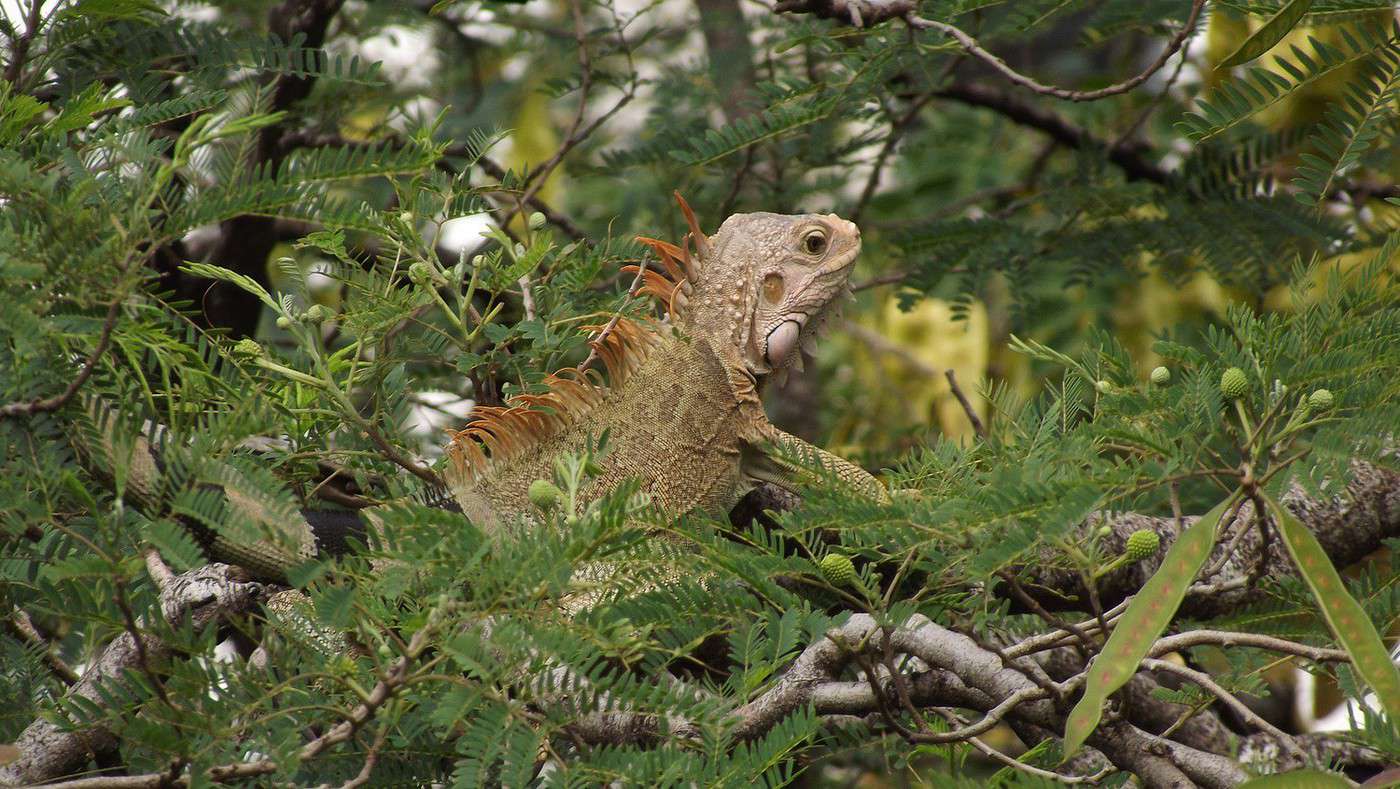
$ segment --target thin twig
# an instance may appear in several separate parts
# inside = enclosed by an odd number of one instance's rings
[[[93,373],[101,357],[107,350],[120,310],[123,298],[119,296],[110,304],[96,345],[83,364],[77,375],[73,377],[63,391],[55,396],[27,401],[16,401],[0,407],[0,418],[54,411],[60,409],[70,400]]]
[[[948,382],[951,391],[963,409],[977,435],[984,441],[988,438],[987,430],[970,402],[956,381],[955,372],[952,368],[948,368],[944,374]]]
[[[844,325],[844,330],[871,348],[872,350],[894,356],[918,373],[929,378],[937,378],[939,374],[937,369],[912,354],[909,350],[894,343],[867,327],[848,320]]]
[[[1142,666],[1150,670],[1163,671],[1176,674],[1185,678],[1216,696],[1219,700],[1238,714],[1247,723],[1269,734],[1277,740],[1282,748],[1301,763],[1306,761],[1306,757],[1294,739],[1255,713],[1231,693],[1212,680],[1209,675],[1172,662],[1148,657],[1142,661]]]
[[[601,331],[593,338],[589,339],[590,353],[577,367],[578,372],[584,372],[599,358],[598,349],[614,329],[621,318],[623,311],[635,293],[639,284],[642,280],[646,270],[647,262],[645,258],[639,262],[638,270],[622,304]]]
[[[17,89],[28,54],[31,45],[38,32],[41,21],[41,12],[44,0],[31,0],[25,20],[26,29],[14,43],[12,58],[6,66],[4,78],[13,88]]]
[[[873,196],[888,158],[903,137],[905,131],[917,116],[920,110],[936,97],[936,93],[930,92],[921,96],[913,102],[905,113],[891,123],[889,134],[877,155],[873,166],[858,200],[849,217],[850,221],[858,223],[863,212]]]
[[[156,675],[151,666],[145,638],[140,631],[135,616],[125,595],[125,583],[119,578],[114,584],[113,600],[121,613],[125,630],[133,640],[137,656],[137,666],[150,682],[158,698],[173,711],[180,712],[171,699],[160,677]]]
[[[1078,641],[1081,656],[1087,657],[1085,649],[1094,649],[1097,645],[1091,640],[1086,632],[1076,625],[1061,619],[1052,613],[1026,592],[1014,574],[1005,570],[998,570],[997,575],[1007,582],[1012,593],[1025,606],[1047,623],[1073,634]]]
[[[630,71],[630,78],[621,96],[612,106],[586,126],[582,126],[592,84],[593,74],[590,55],[587,45],[586,29],[579,0],[571,0],[570,5],[581,72],[579,89],[580,95],[576,113],[564,140],[548,160],[525,175],[522,185],[524,189],[523,203],[528,204],[548,180],[549,176],[572,150],[587,139],[635,97],[637,85],[637,74],[631,60],[631,53],[620,25],[615,25],[617,35],[626,53]],[[511,220],[509,214],[504,221]]]
[[[356,776],[342,784],[340,789],[357,789],[368,784],[373,770],[379,759],[381,750],[386,742],[390,730],[389,726],[385,725],[380,727],[366,755],[363,766]]]
[[[17,607],[11,617],[4,619],[5,629],[19,640],[40,648],[44,659],[51,672],[65,684],[71,686],[78,682],[81,677],[57,653],[50,641],[42,635],[34,625],[28,614]]]
[[[889,284],[896,284],[901,283],[910,276],[910,273],[905,271],[898,271],[887,274],[878,276],[862,282],[855,284],[851,288],[853,292],[858,292],[864,290]]]
[[[1149,655],[1156,656],[1178,652],[1195,646],[1208,645],[1223,647],[1248,647],[1289,654],[1317,662],[1350,662],[1350,656],[1344,650],[1310,646],[1280,638],[1256,633],[1199,629],[1160,638],[1149,651]]]
[[[992,747],[979,738],[973,737],[966,741],[983,754],[1013,769],[1062,784],[1097,784],[1111,774],[1118,771],[1117,767],[1111,765],[1089,776],[1069,776],[1039,768],[1016,759]],[[964,722],[962,718],[950,710],[935,707],[935,711],[952,725],[961,726]]]
[[[1015,70],[999,57],[984,48],[973,36],[953,25],[919,16],[917,0],[781,0],[773,7],[776,12],[810,13],[821,18],[836,19],[861,28],[893,19],[901,19],[911,28],[919,30],[933,30],[951,38],[967,53],[985,64],[1012,83],[1041,95],[1074,102],[1094,101],[1131,91],[1161,70],[1194,31],[1206,0],[1193,0],[1187,20],[1162,51],[1143,71],[1127,79],[1100,89],[1085,91],[1073,90],[1044,84]]]
[[[544,215],[548,223],[557,227],[573,240],[588,243],[587,236],[570,217],[540,199],[537,194],[527,194],[522,197],[525,204]],[[498,181],[504,181],[508,174],[506,169],[489,157],[482,155],[477,161],[477,165],[485,173]],[[449,148],[444,155],[453,155],[466,156],[465,150],[454,154],[454,149]]]

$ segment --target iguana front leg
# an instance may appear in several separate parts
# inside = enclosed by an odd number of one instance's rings
[[[747,443],[741,461],[741,470],[746,479],[756,482],[768,482],[790,489],[811,478],[810,468],[819,467],[855,492],[881,503],[890,502],[890,496],[882,483],[863,469],[847,460],[777,428],[767,423],[756,436],[757,440]]]

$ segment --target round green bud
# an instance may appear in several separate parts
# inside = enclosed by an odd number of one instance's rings
[[[527,249],[523,243],[516,243],[513,248],[514,254],[516,258],[521,258],[525,256]]]
[[[1104,524],[1096,529],[1096,535],[1101,538],[1109,536],[1112,532],[1112,528],[1108,525]]]
[[[1150,379],[1153,384],[1159,386],[1166,386],[1171,380],[1171,373],[1169,369],[1163,366],[1158,366],[1151,371],[1150,375]]]
[[[528,221],[529,227],[533,230],[538,230],[545,226],[547,220],[545,216],[542,212],[534,212],[530,214]]]
[[[236,343],[232,350],[233,355],[244,358],[255,358],[259,357],[263,354],[263,350],[259,343],[251,338],[243,338]]]
[[[1331,409],[1335,403],[1333,394],[1328,389],[1318,389],[1310,394],[1307,401],[1312,410],[1317,411],[1326,411]]]
[[[1232,366],[1223,372],[1220,381],[1220,391],[1227,400],[1236,400],[1242,398],[1248,390],[1248,380],[1243,370]]]
[[[1112,384],[1106,380],[1099,380],[1094,384],[1097,391],[1103,394],[1109,394],[1112,390]]]
[[[1134,562],[1143,560],[1153,555],[1158,551],[1160,544],[1160,536],[1154,531],[1144,529],[1135,531],[1130,534],[1126,543],[1125,554],[1129,560]]]
[[[430,265],[423,261],[417,261],[410,265],[408,272],[410,278],[414,283],[422,285],[426,284],[432,280],[432,271]]]
[[[849,586],[855,581],[856,575],[854,566],[850,558],[838,553],[830,553],[822,559],[819,565],[819,569],[823,577],[831,584],[838,587]]]
[[[558,505],[563,495],[562,490],[548,480],[536,479],[529,486],[527,495],[531,503],[542,511],[549,511]]]
[[[322,305],[318,304],[314,304],[306,310],[304,317],[307,321],[318,324],[330,317],[330,311]]]
[[[293,322],[288,316],[279,316],[276,321],[276,326],[281,329],[286,330],[291,328]]]

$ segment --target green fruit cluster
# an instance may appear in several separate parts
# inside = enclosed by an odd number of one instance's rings
[[[1228,400],[1237,400],[1243,397],[1247,393],[1249,385],[1245,372],[1238,367],[1231,367],[1223,372],[1220,382],[1220,392]]]
[[[244,358],[255,358],[259,357],[263,354],[263,350],[259,343],[250,338],[245,338],[238,341],[233,347],[232,352],[234,356]]]
[[[1130,535],[1126,543],[1125,556],[1132,562],[1140,561],[1156,554],[1160,546],[1160,537],[1156,532],[1144,529],[1135,531]]]
[[[831,553],[824,557],[819,564],[820,571],[824,578],[835,587],[842,587],[852,585],[856,578],[856,572],[852,561],[843,554]]]
[[[1334,396],[1328,389],[1319,389],[1311,393],[1307,401],[1312,410],[1318,412],[1330,410],[1334,404]]]
[[[543,511],[549,511],[558,505],[563,495],[562,490],[552,483],[543,479],[536,479],[528,486],[527,497],[533,505]]]

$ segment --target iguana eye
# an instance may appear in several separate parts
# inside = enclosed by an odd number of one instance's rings
[[[770,304],[776,304],[782,299],[785,289],[784,281],[781,275],[774,273],[770,273],[764,277],[762,284],[763,294],[764,300]]]
[[[811,230],[802,239],[802,246],[805,252],[814,256],[823,254],[827,248],[827,236],[824,230]]]

